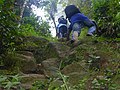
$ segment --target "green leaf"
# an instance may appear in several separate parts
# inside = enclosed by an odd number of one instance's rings
[[[4,1],[5,0],[0,0],[0,5],[2,5]]]
[[[120,12],[118,12],[115,18],[120,21]]]
[[[12,82],[12,84],[13,86],[18,85],[21,83],[19,82]]]
[[[94,84],[94,83],[98,83],[97,79],[95,79],[91,82]]]
[[[2,76],[0,76],[0,83],[5,81],[7,78],[8,77]]]
[[[9,81],[8,83],[7,81],[7,85],[4,87],[9,90],[11,89],[9,88],[11,88],[13,84]]]

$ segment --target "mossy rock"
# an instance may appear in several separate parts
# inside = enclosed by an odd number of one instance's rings
[[[47,58],[45,59],[54,58],[61,58],[65,57],[68,52],[70,48],[67,46],[63,44],[59,43],[50,42],[46,48],[45,53],[46,51],[46,56]]]
[[[63,68],[68,65],[72,64],[74,62],[78,62],[84,60],[85,60],[85,55],[86,51],[83,49],[78,50],[79,47],[78,47],[74,49],[69,51],[66,56],[66,58],[65,56],[62,60],[62,64],[61,68]]]
[[[21,54],[17,53],[9,53],[5,56],[3,61],[4,65],[5,66],[6,66],[8,70],[11,70],[19,72],[22,71],[24,73],[28,73],[34,71],[37,67],[36,61],[32,53],[27,51],[22,52],[24,53],[21,52]]]
[[[37,63],[41,63],[44,59],[45,60],[47,56],[46,55],[46,48],[49,42],[47,39],[39,37],[30,36],[28,37],[23,37],[23,42],[19,45],[17,46],[17,50],[20,51],[29,51],[33,53]]]
[[[73,85],[78,84],[79,80],[80,80],[84,79],[82,78],[88,75],[88,71],[87,73],[88,69],[87,70],[86,66],[85,62],[81,62],[83,61],[79,62],[75,62],[71,64],[66,66],[66,67],[63,68],[62,73],[67,76],[69,77],[69,83]]]
[[[29,51],[33,53],[37,63],[40,63],[45,60],[51,58],[63,57],[64,56],[64,52],[66,52],[66,48],[68,47],[60,43],[54,43],[50,42],[47,40],[43,38],[35,37],[26,37],[24,38],[23,39],[23,43],[20,43],[22,44],[18,46],[17,50],[21,51],[19,50],[25,51]]]
[[[21,82],[21,86],[26,90],[32,90],[34,82],[35,83],[36,82],[41,82],[39,81],[44,82],[48,80],[46,79],[45,78],[43,75],[37,74],[25,74],[20,77],[22,77]]]
[[[58,77],[59,64],[58,59],[59,58],[51,58],[46,60],[45,59],[42,63],[42,66],[44,71],[44,75],[50,77]]]
[[[59,43],[55,42],[57,43],[51,42],[50,42],[47,40],[43,38],[38,37],[34,37],[35,36],[31,37],[24,37],[23,39],[23,43],[20,44],[17,48],[17,50],[25,51],[29,51],[33,53],[37,63],[40,63],[45,60],[51,58],[65,57],[67,52],[69,51],[69,47],[63,44]]]
[[[49,58],[54,58],[58,57],[58,52],[57,54],[55,46],[51,43],[49,43],[48,46],[47,46],[45,51],[46,51],[47,60]]]
[[[19,50],[26,51],[24,50],[29,51],[34,51],[39,48],[45,48],[49,42],[47,39],[39,37],[29,36],[30,37],[25,37],[21,38],[23,39],[23,42],[22,43],[18,45],[17,49]]]

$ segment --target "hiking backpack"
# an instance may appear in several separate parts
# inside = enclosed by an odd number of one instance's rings
[[[64,9],[66,16],[66,18],[70,19],[74,14],[79,13],[80,13],[79,9],[74,5],[68,5],[70,6],[66,6],[65,11]]]

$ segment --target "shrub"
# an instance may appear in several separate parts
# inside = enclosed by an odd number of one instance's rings
[[[101,34],[105,33],[104,34],[104,36],[111,37],[118,37],[119,33],[120,33],[119,28],[120,30],[120,25],[119,27],[120,21],[119,15],[120,11],[119,13],[120,8],[120,4],[119,0],[113,0],[115,1],[111,0],[92,0],[93,5],[92,5],[94,12],[93,18],[94,16],[94,18],[97,22],[99,26],[100,31],[101,29]]]

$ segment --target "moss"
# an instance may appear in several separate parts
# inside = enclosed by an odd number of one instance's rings
[[[59,56],[55,48],[52,44],[50,44],[46,47],[45,52],[46,50],[46,55],[47,59],[50,58],[54,58],[59,57]]]
[[[24,61],[24,58],[26,60],[27,58],[23,55],[22,54],[19,54],[14,52],[14,53],[9,53],[4,57],[3,63],[4,63],[4,65],[8,71],[10,71],[11,73],[18,73],[25,70],[24,69],[26,67],[28,70],[30,66],[29,65],[33,65],[33,61],[32,62],[29,62],[29,64],[27,68],[27,63]],[[34,59],[34,58],[33,59]],[[31,63],[32,63],[32,64]],[[33,68],[34,68],[34,67]]]
[[[6,70],[0,70],[0,75],[15,75],[19,73],[20,73],[19,68],[17,67],[13,67],[15,68],[4,69]]]
[[[88,73],[80,73],[82,74],[78,73],[71,73],[69,76],[69,83],[72,85],[77,85],[80,81],[84,80],[82,79],[88,76]],[[82,84],[86,83],[84,82],[82,82]]]
[[[0,55],[0,65],[3,65],[3,59]]]
[[[15,55],[15,53],[9,53],[4,57],[3,61],[4,65],[8,67],[9,68],[14,67],[15,66],[18,59]]]
[[[38,45],[32,42],[25,42],[23,43],[16,48],[19,50],[28,50],[26,49],[30,50],[34,49],[38,47]]]
[[[17,50],[24,51],[29,51],[33,53],[35,58],[38,64],[39,63],[40,63],[47,58],[46,54],[46,50],[47,44],[50,42],[48,40],[40,37],[28,36],[30,37],[25,37],[23,38],[23,42],[19,45],[17,46]]]

